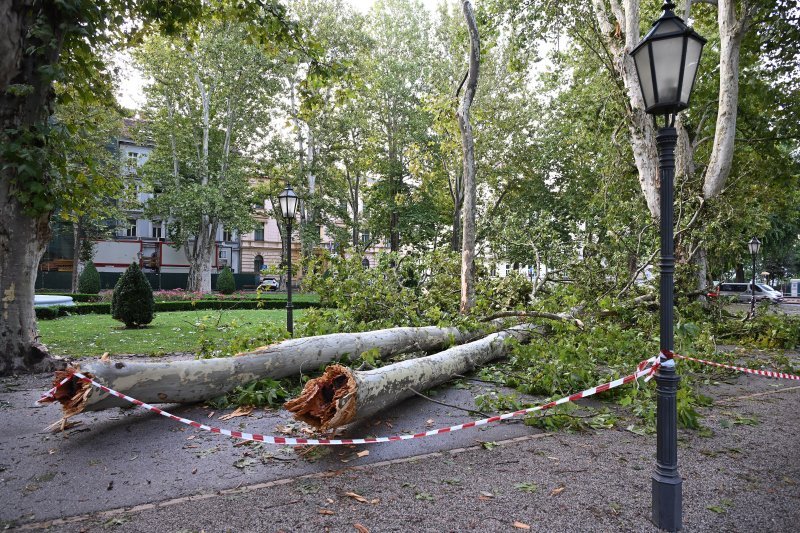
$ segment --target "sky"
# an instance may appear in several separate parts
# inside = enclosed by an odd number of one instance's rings
[[[132,109],[138,109],[142,108],[145,102],[143,91],[146,81],[141,74],[134,67],[130,54],[126,52],[115,55],[114,61],[115,65],[119,70],[120,82],[116,95],[118,102],[124,107]],[[354,8],[363,13],[368,12],[376,0],[348,0]],[[433,12],[440,0],[422,0],[423,5],[429,10]]]

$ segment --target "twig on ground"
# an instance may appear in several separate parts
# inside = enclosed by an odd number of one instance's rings
[[[452,408],[464,411],[468,413],[475,413],[487,418],[488,418],[492,415],[490,415],[478,410],[465,408],[436,400],[417,391],[412,388],[409,388],[410,391],[419,396],[429,401],[443,406]]]

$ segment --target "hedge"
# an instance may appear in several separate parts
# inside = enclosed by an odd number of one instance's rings
[[[229,310],[274,309],[285,309],[286,301],[265,301],[243,300],[236,301],[216,300],[196,300],[194,301],[172,301],[155,303],[155,312],[166,312],[200,310]],[[111,303],[80,303],[73,306],[62,306],[40,307],[35,308],[37,319],[46,320],[73,315],[96,314],[111,314]],[[298,309],[320,307],[320,303],[312,302],[293,302],[293,308]]]

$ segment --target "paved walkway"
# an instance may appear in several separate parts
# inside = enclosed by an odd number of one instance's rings
[[[654,437],[626,431],[629,421],[621,421],[614,430],[547,434],[517,422],[413,441],[370,446],[310,449],[301,453],[291,448],[248,445],[180,426],[159,416],[135,410],[81,414],[82,424],[59,434],[42,433],[42,427],[58,418],[56,407],[30,407],[48,381],[42,377],[0,381],[0,404],[4,430],[0,438],[0,489],[5,503],[0,509],[2,523],[32,529],[53,527],[60,531],[114,530],[119,531],[356,531],[356,523],[371,531],[513,530],[525,526],[541,531],[649,530],[650,480],[655,444]],[[708,393],[722,400],[702,411],[710,435],[681,431],[679,453],[684,485],[686,531],[790,531],[800,519],[800,430],[796,415],[800,406],[800,388],[793,382],[744,376],[710,386]],[[466,421],[470,415],[415,398],[358,431],[363,434],[382,435]],[[271,411],[223,422],[227,427],[273,433],[290,423],[284,411]],[[473,390],[447,389],[435,397],[446,402],[467,406],[484,385],[472,384]],[[209,421],[209,408],[176,408],[182,416]]]

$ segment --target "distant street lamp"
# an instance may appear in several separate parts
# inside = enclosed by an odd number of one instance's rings
[[[286,187],[278,196],[281,211],[287,227],[286,240],[287,278],[287,329],[290,335],[293,336],[293,316],[292,293],[292,269],[291,256],[292,224],[295,218],[298,200],[298,198],[287,181]]]
[[[751,303],[750,314],[751,318],[755,318],[755,302],[756,304],[755,292],[756,259],[760,249],[761,242],[754,236],[748,243],[749,250],[752,257],[752,277],[750,291],[751,289]]]
[[[675,531],[682,529],[682,483],[677,466],[677,408],[676,399],[677,387],[680,380],[675,371],[674,361],[667,356],[673,349],[674,238],[673,227],[673,201],[675,154],[677,132],[674,126],[676,114],[688,107],[705,39],[684,24],[683,20],[674,14],[674,3],[666,0],[662,8],[664,13],[653,25],[651,30],[631,53],[635,64],[647,113],[651,115],[664,117],[664,127],[659,127],[656,139],[659,155],[660,197],[660,347],[661,351],[660,364],[655,377],[657,384],[657,462],[652,478],[652,522],[660,529]]]

